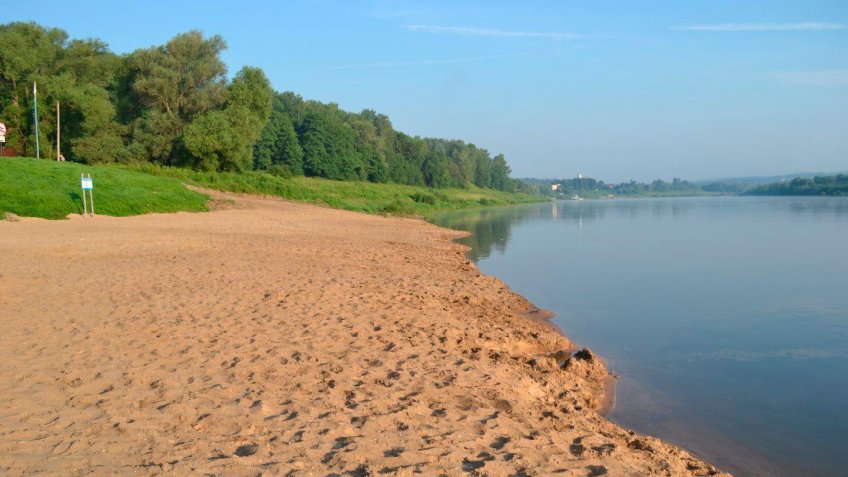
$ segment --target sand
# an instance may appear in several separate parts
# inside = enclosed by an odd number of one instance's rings
[[[264,198],[218,195],[218,203],[230,205],[210,213],[157,214],[126,218],[0,221],[0,473],[11,475],[287,475],[291,476],[440,475],[540,476],[715,475],[719,471],[681,449],[618,427],[601,416],[607,371],[598,357],[583,352],[559,365],[575,348],[554,326],[528,315],[535,307],[495,278],[483,275],[464,256],[464,247],[452,241],[458,234],[414,219],[378,217]]]

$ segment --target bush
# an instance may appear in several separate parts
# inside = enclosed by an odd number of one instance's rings
[[[281,164],[272,164],[267,170],[268,173],[274,176],[285,178],[291,178],[292,174],[290,170],[287,165]]]
[[[436,205],[437,199],[435,195],[425,192],[416,192],[412,194],[411,193],[410,197],[414,202],[421,203],[431,205]]]
[[[385,214],[402,215],[412,215],[416,212],[410,203],[400,198],[398,198],[392,202],[382,207],[380,211]]]

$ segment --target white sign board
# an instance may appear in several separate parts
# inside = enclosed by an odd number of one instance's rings
[[[6,127],[4,123],[0,122],[0,136],[5,136],[6,132]]]
[[[93,190],[93,180],[90,178],[82,178],[81,183],[82,189],[85,190]]]
[[[4,134],[0,134],[0,143],[2,143],[6,142],[6,139]]]

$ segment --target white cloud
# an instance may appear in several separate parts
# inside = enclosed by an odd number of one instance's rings
[[[495,37],[532,38],[540,38],[560,40],[568,40],[588,38],[592,37],[571,33],[559,32],[542,32],[510,31],[471,27],[440,26],[434,25],[408,25],[404,28],[413,31],[440,34],[449,34],[461,36]]]
[[[770,74],[770,76],[788,84],[812,86],[831,86],[848,85],[848,70],[822,70],[818,71],[807,71],[775,72]]]
[[[314,71],[320,72],[372,68],[384,68],[407,67],[426,66],[452,64],[462,64],[492,60],[532,56],[555,51],[550,49],[550,51],[492,55],[463,57],[440,59],[396,61],[377,62],[353,64],[322,68]]]
[[[700,31],[725,32],[751,32],[774,31],[824,31],[843,30],[848,29],[848,25],[839,23],[807,22],[800,22],[796,23],[732,23],[701,25],[677,26],[671,28],[677,30]]]

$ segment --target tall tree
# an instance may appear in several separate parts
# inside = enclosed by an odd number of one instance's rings
[[[55,28],[47,29],[33,22],[29,23],[14,22],[0,26],[0,111],[7,126],[8,146],[15,147],[23,154],[35,155],[33,117],[33,82],[41,82],[57,74],[56,64],[68,37],[66,32]],[[39,126],[50,132],[49,110],[42,109],[39,119]]]
[[[251,168],[253,157],[252,148],[261,135],[262,130],[270,115],[273,92],[269,82],[262,71],[257,68],[245,67],[236,74],[227,91],[227,99],[224,109],[210,111],[199,116],[186,128],[183,143],[190,157],[191,166],[206,170],[222,170],[239,171]]]
[[[512,185],[509,176],[511,170],[507,163],[503,154],[499,154],[492,160],[491,173],[491,186],[492,188],[504,191],[509,191]]]
[[[354,148],[354,137],[351,129],[339,121],[331,115],[323,114],[316,108],[312,108],[305,116],[300,137],[304,155],[304,170],[307,175],[339,180],[353,180],[362,179],[360,172],[364,172],[360,159]]]
[[[254,168],[262,170],[268,169],[273,165],[283,166],[293,175],[303,175],[303,151],[299,143],[298,138],[291,120],[287,114],[277,111],[273,111],[270,119],[263,130],[254,150]]]
[[[426,185],[430,187],[439,188],[449,187],[451,179],[448,166],[450,161],[446,155],[440,151],[432,150],[428,152],[422,165],[422,171]]]
[[[143,145],[152,160],[167,164],[176,164],[186,162],[186,158],[179,157],[180,147],[175,147],[184,129],[197,116],[220,107],[226,101],[226,68],[219,55],[226,47],[224,40],[218,35],[205,39],[199,31],[191,31],[176,36],[163,46],[138,50],[129,57],[131,72],[128,76],[133,82],[131,87],[146,110],[136,121],[134,139]],[[210,126],[208,119],[204,126]]]

